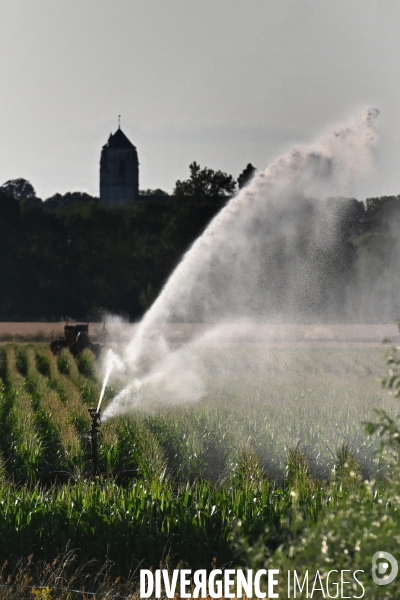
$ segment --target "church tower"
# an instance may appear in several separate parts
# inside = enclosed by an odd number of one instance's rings
[[[134,201],[138,200],[139,192],[139,165],[137,151],[135,147],[123,132],[119,126],[117,131],[109,137],[108,141],[102,148],[100,163],[100,203],[104,206],[120,205],[130,201]]]

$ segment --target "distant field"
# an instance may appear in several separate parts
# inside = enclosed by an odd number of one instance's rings
[[[380,344],[384,338],[388,338],[397,343],[400,339],[397,326],[392,322],[391,324],[318,324],[313,325],[281,324],[252,325],[246,324],[233,324],[229,326],[229,337],[226,341],[246,344],[258,342],[263,343],[312,343],[355,342]],[[62,335],[65,322],[0,322],[0,340],[8,341],[13,340],[29,341],[50,339],[53,335],[57,336]],[[164,335],[172,341],[183,341],[195,335],[202,333],[209,327],[201,324],[169,324],[159,327]],[[106,329],[111,335],[118,333],[127,337],[131,336],[136,326],[132,323],[127,327],[107,322]],[[94,337],[103,331],[103,323],[89,323],[89,330]],[[221,342],[225,341],[222,335]]]
[[[55,337],[62,335],[65,322],[0,322],[0,341],[35,341],[50,340],[54,334]],[[90,323],[89,326],[92,333],[96,336],[103,328],[103,323]]]
[[[232,323],[227,326],[228,333],[226,339],[237,341],[250,342],[262,341],[275,342],[314,342],[355,341],[380,343],[385,338],[400,340],[397,326],[393,323],[389,324],[309,324],[305,325],[299,324],[256,324],[246,323],[240,324]],[[180,337],[185,338],[196,334],[200,334],[208,328],[208,326],[197,324],[169,324],[161,327],[167,337]]]

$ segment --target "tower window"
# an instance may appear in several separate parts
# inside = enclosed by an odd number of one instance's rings
[[[126,173],[125,161],[124,160],[120,160],[119,163],[119,177],[120,177],[124,178]]]

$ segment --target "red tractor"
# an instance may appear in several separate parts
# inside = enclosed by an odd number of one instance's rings
[[[70,325],[67,323],[64,327],[64,336],[53,340],[50,344],[50,349],[54,355],[58,355],[65,348],[70,350],[71,354],[75,357],[88,347],[93,352],[96,358],[99,357],[101,350],[101,345],[97,343],[93,343],[90,339],[89,334],[89,328],[88,323],[84,324],[78,324]]]

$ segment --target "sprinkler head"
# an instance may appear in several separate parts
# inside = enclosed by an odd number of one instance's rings
[[[90,415],[92,423],[92,429],[97,429],[100,427],[101,423],[101,411],[96,409],[97,408],[89,408],[88,411]]]

